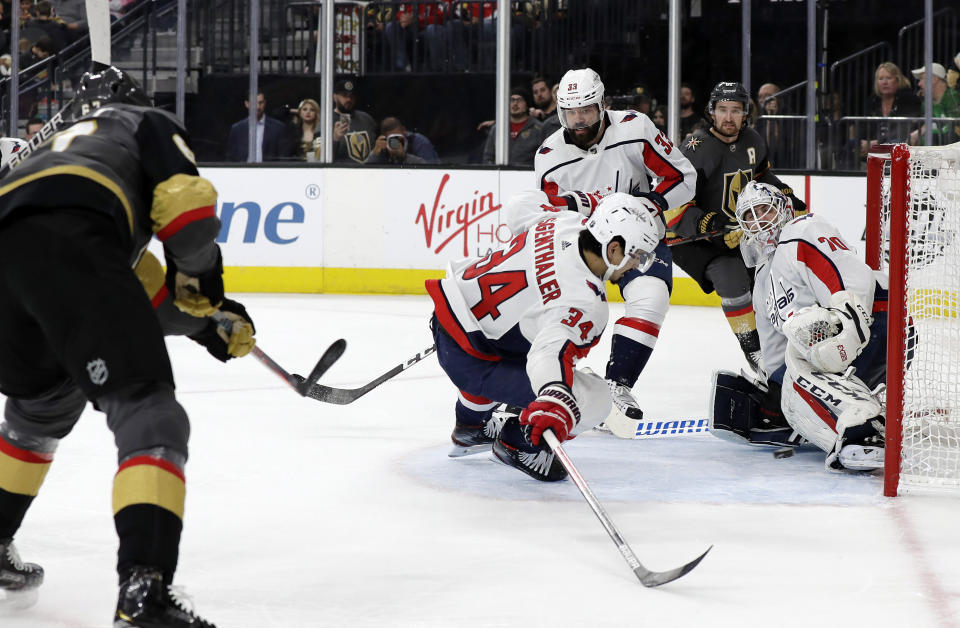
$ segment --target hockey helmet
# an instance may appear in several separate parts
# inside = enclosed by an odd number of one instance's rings
[[[768,255],[775,249],[781,230],[794,216],[793,203],[777,188],[771,184],[749,181],[739,195],[736,210],[736,218],[743,234],[741,241],[741,249],[744,259],[748,266],[754,266],[761,257]]]
[[[606,281],[615,272],[635,261],[640,272],[646,272],[652,265],[656,257],[655,249],[659,244],[659,230],[655,215],[646,206],[643,199],[624,193],[615,193],[601,199],[596,209],[586,223],[586,228],[601,245],[601,257],[608,267],[603,279]],[[608,257],[607,246],[618,236],[624,240],[624,258],[615,266]]]
[[[558,116],[563,127],[567,129],[585,128],[599,123],[602,118],[604,90],[604,86],[598,73],[588,67],[584,69],[570,70],[564,74],[560,82],[557,94]],[[584,107],[596,107],[597,119],[592,121],[590,116],[581,117],[577,120],[568,119],[569,111]]]
[[[108,66],[97,70],[86,72],[81,78],[76,91],[75,102],[79,109],[80,116],[85,116],[90,112],[102,106],[112,103],[123,103],[144,106],[153,106],[151,99],[132,78],[129,74],[114,66]]]
[[[0,138],[0,167],[5,167],[10,161],[12,157],[27,145],[26,141],[17,138],[9,137]]]
[[[749,108],[749,96],[746,90],[742,84],[738,82],[720,82],[715,86],[711,92],[708,104],[708,112],[712,115],[718,102],[725,101],[741,102],[746,113]]]

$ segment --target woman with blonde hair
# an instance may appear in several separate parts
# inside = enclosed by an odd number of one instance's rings
[[[300,102],[296,111],[295,126],[297,133],[297,139],[298,155],[301,160],[316,161],[322,159],[321,131],[319,117],[319,104],[314,99],[306,98]]]
[[[869,102],[865,115],[881,118],[898,117],[915,117],[921,115],[921,102],[918,96],[913,92],[910,81],[895,63],[887,61],[879,64],[875,72],[873,91],[874,95]],[[868,136],[876,139],[861,140],[861,155],[865,156],[869,147],[879,143],[883,144],[904,141],[908,137],[913,121],[882,121],[868,124]]]

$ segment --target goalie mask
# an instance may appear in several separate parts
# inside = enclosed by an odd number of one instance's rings
[[[742,190],[737,200],[736,218],[743,233],[740,245],[745,264],[749,267],[755,266],[761,259],[770,255],[775,250],[781,230],[794,216],[792,203],[779,189],[769,184],[750,181]]]
[[[623,193],[616,193],[603,198],[586,224],[586,228],[601,245],[601,257],[608,267],[603,278],[606,282],[614,273],[633,264],[641,273],[649,270],[656,258],[655,250],[659,243],[657,219],[654,215],[644,204],[642,199]],[[622,238],[625,255],[617,265],[608,258],[608,244],[618,237]]]
[[[561,79],[557,95],[557,110],[562,127],[570,132],[578,144],[589,143],[598,135],[603,118],[603,107],[604,87],[599,75],[592,69],[569,70]],[[575,136],[573,132],[582,129],[588,130]]]
[[[85,116],[97,108],[113,103],[123,103],[142,106],[154,106],[149,97],[127,73],[113,66],[109,66],[99,70],[85,73],[80,79],[75,98],[75,106],[79,108],[77,118]]]

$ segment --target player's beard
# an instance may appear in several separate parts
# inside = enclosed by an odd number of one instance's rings
[[[720,135],[724,137],[731,138],[736,138],[739,134],[741,127],[737,127],[736,125],[730,125],[735,129],[731,132],[728,132],[719,126],[714,121],[713,129]]]
[[[576,146],[584,150],[588,149],[593,142],[598,137],[603,120],[603,116],[594,124],[582,129],[568,130],[568,133]],[[577,131],[585,131],[581,134],[578,134]]]

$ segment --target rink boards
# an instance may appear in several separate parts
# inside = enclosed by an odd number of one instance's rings
[[[203,167],[200,172],[214,183],[219,193],[217,211],[222,223],[218,240],[222,248],[228,290],[242,292],[423,294],[423,280],[441,276],[449,260],[485,254],[513,238],[501,215],[503,204],[515,191],[536,187],[534,172],[516,170],[328,168],[306,167],[268,168],[228,167]],[[825,215],[838,226],[848,242],[863,250],[865,177],[785,175],[781,177],[815,211]],[[717,304],[716,294],[705,296],[688,276],[675,266],[674,304]],[[610,299],[620,300],[615,289]]]

